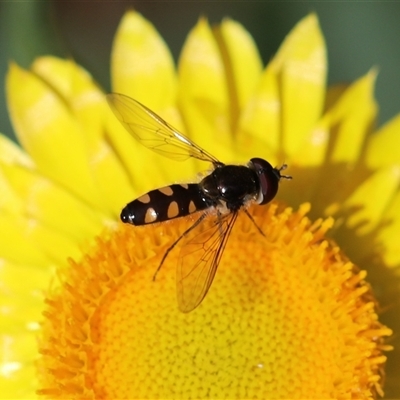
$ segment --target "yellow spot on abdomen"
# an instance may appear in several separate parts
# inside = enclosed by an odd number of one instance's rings
[[[190,201],[189,206],[189,213],[192,213],[196,211],[197,209],[193,201]]]
[[[167,212],[168,218],[173,218],[179,215],[179,211],[178,204],[176,201],[172,201],[169,206]]]
[[[150,207],[149,207],[146,212],[145,217],[145,223],[151,223],[157,220],[158,215],[154,208]]]
[[[145,194],[143,195],[136,200],[141,201],[139,202],[144,203],[146,204],[150,202],[150,198],[149,194]]]
[[[168,196],[169,196],[173,195],[173,191],[170,186],[168,186],[158,189],[160,192]]]

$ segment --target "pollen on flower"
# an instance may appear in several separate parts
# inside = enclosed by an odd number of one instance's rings
[[[230,238],[213,284],[206,298],[198,308],[187,314],[179,312],[176,300],[175,270],[180,249],[173,250],[154,282],[153,275],[166,249],[191,222],[190,218],[142,228],[120,225],[116,231],[103,235],[80,262],[70,260],[70,269],[60,272],[61,286],[48,295],[40,346],[42,356],[38,364],[41,380],[40,395],[53,398],[119,398],[345,398],[370,399],[381,393],[381,370],[386,358],[381,352],[390,348],[382,340],[392,332],[378,322],[375,303],[369,287],[364,280],[366,273],[357,269],[325,235],[332,224],[332,219],[311,222],[306,216],[310,206],[304,204],[297,212],[272,204],[265,207],[254,207],[249,210],[266,236],[261,235],[246,216],[240,216]]]

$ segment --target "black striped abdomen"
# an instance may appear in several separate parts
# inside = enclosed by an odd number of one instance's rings
[[[126,223],[130,223],[134,225],[143,225],[152,223],[161,222],[171,219],[185,216],[190,214],[210,207],[199,188],[198,184],[176,184],[153,190],[131,202],[121,211],[121,220]]]

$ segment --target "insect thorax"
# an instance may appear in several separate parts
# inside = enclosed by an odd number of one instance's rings
[[[259,190],[259,182],[256,172],[245,166],[227,165],[215,169],[211,174],[206,177],[200,182],[199,187],[215,206],[222,205],[221,201],[225,202],[227,208],[231,211],[237,211],[248,199],[257,197]]]

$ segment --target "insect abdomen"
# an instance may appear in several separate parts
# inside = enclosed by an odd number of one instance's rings
[[[126,223],[130,223],[134,225],[143,225],[152,223],[161,222],[171,219],[185,216],[195,212],[208,208],[210,205],[205,199],[200,190],[198,184],[176,184],[153,190],[131,202],[121,211],[121,220]]]

